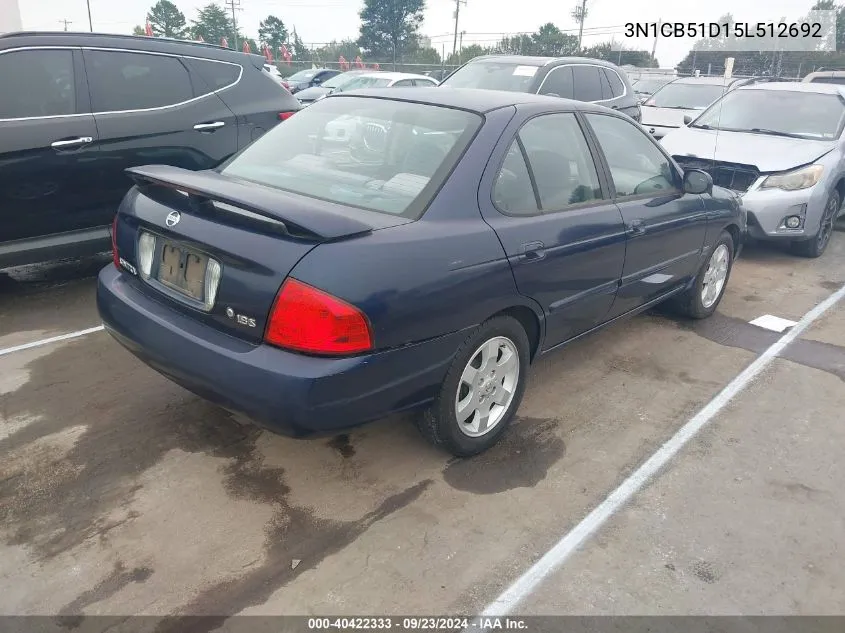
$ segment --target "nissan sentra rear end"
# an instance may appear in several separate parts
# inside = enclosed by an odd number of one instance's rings
[[[342,287],[322,288],[322,269],[345,266],[336,253],[357,245],[366,250],[376,232],[400,228],[415,221],[449,174],[481,122],[477,115],[419,104],[347,97],[330,100],[300,113],[268,133],[216,171],[194,172],[160,165],[129,169],[135,184],[120,206],[113,228],[114,262],[99,274],[97,305],[107,331],[141,360],[189,390],[276,431],[297,435],[348,427],[418,404],[429,385],[437,382],[457,343],[448,337],[396,346],[378,335],[364,309],[345,298]],[[325,141],[326,127],[342,116],[356,120],[346,145]],[[409,151],[386,167],[384,139],[406,138]],[[408,364],[427,369],[408,375]]]

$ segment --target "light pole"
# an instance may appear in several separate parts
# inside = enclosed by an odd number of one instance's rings
[[[88,14],[89,24],[89,28],[90,32],[93,32],[93,27],[91,11],[90,0],[86,0]]]

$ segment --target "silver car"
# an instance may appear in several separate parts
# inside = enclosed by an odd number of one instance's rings
[[[761,240],[789,240],[795,253],[808,257],[819,257],[828,245],[835,221],[842,212],[842,203],[845,192],[845,86],[793,82],[789,83],[763,83],[730,91],[694,119],[687,118],[685,126],[667,134],[661,142],[683,169],[704,169],[712,175],[714,183],[739,193],[748,215],[748,235]]]

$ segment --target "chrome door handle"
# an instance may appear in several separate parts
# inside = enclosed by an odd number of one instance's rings
[[[644,223],[642,219],[635,219],[630,223],[628,227],[628,231],[629,235],[635,236],[644,234],[646,229]]]
[[[225,126],[225,122],[219,121],[215,122],[195,124],[194,129],[200,131],[215,130]]]
[[[51,147],[55,149],[66,149],[80,146],[92,143],[94,139],[91,137],[78,137],[80,138],[56,141],[51,144]]]

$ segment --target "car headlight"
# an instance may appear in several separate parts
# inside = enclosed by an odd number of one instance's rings
[[[811,187],[819,181],[823,172],[823,166],[814,164],[800,169],[782,174],[767,176],[760,186],[760,189],[780,189],[788,191],[792,191],[804,189]]]

